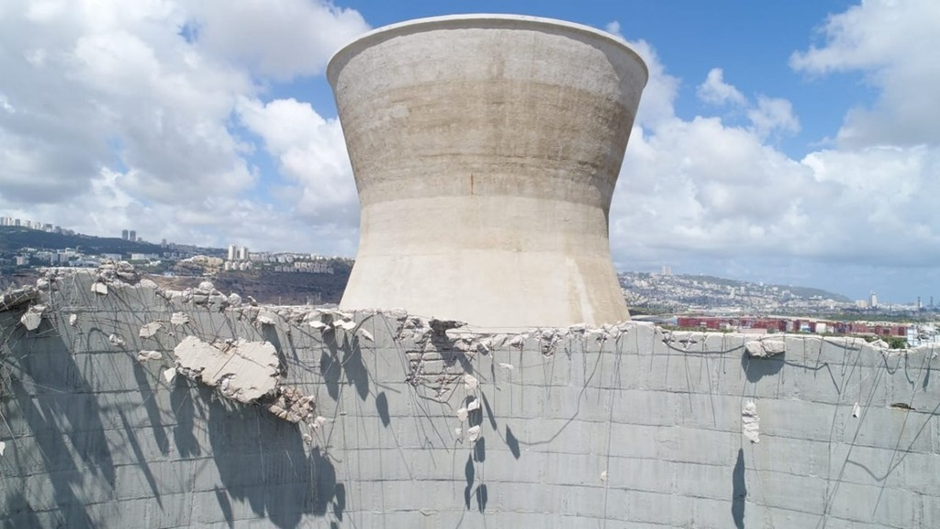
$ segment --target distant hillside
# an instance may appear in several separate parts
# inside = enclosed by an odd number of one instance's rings
[[[267,271],[224,271],[211,278],[197,277],[179,277],[149,276],[162,287],[180,290],[195,287],[201,282],[208,279],[217,289],[226,294],[237,293],[242,296],[250,296],[260,303],[292,305],[309,303],[314,304],[339,303],[348,280],[351,269],[350,265],[335,260],[333,264],[334,274],[302,273],[291,273]]]
[[[841,302],[851,302],[852,300],[843,295],[812,287],[791,286],[774,284],[759,286],[758,284],[746,281],[723,278],[706,275],[680,275],[675,276],[690,281],[702,281],[719,285],[738,288],[773,288],[775,287],[781,291],[788,291],[794,296],[809,299],[815,297]]]
[[[133,242],[117,238],[103,238],[79,234],[69,235],[52,233],[20,227],[0,226],[0,252],[14,252],[25,247],[48,250],[59,250],[70,248],[86,253],[94,254],[109,253],[117,254],[136,253],[154,253],[159,254],[164,250],[160,245],[138,242]]]

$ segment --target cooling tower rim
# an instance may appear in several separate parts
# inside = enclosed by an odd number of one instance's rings
[[[380,27],[363,34],[342,47],[333,54],[327,65],[326,76],[331,86],[335,87],[338,61],[343,57],[357,52],[380,41],[404,34],[413,33],[413,28],[420,27],[425,30],[447,28],[496,27],[513,25],[533,28],[544,27],[553,27],[598,38],[615,45],[632,56],[643,69],[646,77],[644,87],[649,78],[649,68],[641,56],[622,39],[602,30],[586,25],[552,18],[523,15],[501,14],[460,14],[413,19]]]

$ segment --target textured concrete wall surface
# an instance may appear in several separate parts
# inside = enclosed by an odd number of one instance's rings
[[[402,307],[414,313],[465,320],[481,328],[615,323],[629,318],[609,254],[608,210],[647,73],[644,63],[623,41],[593,28],[554,20],[502,15],[467,15],[417,20],[379,29],[354,41],[334,56],[328,69],[362,206],[359,252],[341,306],[353,309]]]
[[[5,296],[0,305],[0,525],[7,527],[608,527],[757,528],[940,527],[940,399],[937,350],[881,351],[856,341],[797,335],[757,337],[729,334],[678,333],[635,322],[601,328],[541,329],[502,335],[462,334],[460,324],[394,312],[341,313],[325,309],[251,306],[206,285],[188,292],[163,291],[131,274],[85,274],[40,279],[40,293]]]

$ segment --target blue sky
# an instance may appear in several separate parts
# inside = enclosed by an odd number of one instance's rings
[[[335,49],[371,28],[419,17],[472,12],[513,13],[558,18],[608,30],[627,40],[651,66],[651,81],[644,92],[611,211],[611,253],[619,269],[655,271],[668,264],[674,271],[825,288],[861,299],[874,289],[882,300],[904,302],[940,295],[940,226],[934,210],[940,191],[940,105],[940,65],[931,52],[940,48],[940,4],[931,0],[779,2],[349,2],[330,4],[314,0],[227,1],[11,0],[0,5],[0,157],[0,214],[59,224],[95,235],[116,235],[130,227],[148,239],[215,245],[244,244],[256,250],[290,250],[354,256],[357,242],[358,203],[330,88],[321,72]]]

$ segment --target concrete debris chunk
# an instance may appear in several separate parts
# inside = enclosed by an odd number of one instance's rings
[[[151,322],[142,326],[139,332],[139,338],[150,338],[156,335],[159,330],[162,329],[162,324],[158,322]]]
[[[462,434],[463,433],[463,429],[460,427],[454,429],[455,436],[459,438]]]
[[[10,310],[39,299],[42,293],[32,285],[20,288],[6,291],[0,294],[0,312]]]
[[[476,442],[480,437],[480,433],[481,429],[479,425],[470,427],[467,431],[469,440],[472,442]]]
[[[76,314],[71,314],[69,318],[69,325],[73,327],[77,326],[77,322],[78,318]]]
[[[454,320],[442,320],[434,318],[428,321],[428,325],[435,334],[442,335],[448,330],[459,328],[465,326],[465,322]]]
[[[275,313],[268,311],[263,311],[259,313],[256,319],[256,322],[261,325],[275,325],[279,317]]]
[[[466,420],[468,416],[468,409],[464,407],[461,408],[456,411],[456,415],[459,421],[462,422],[466,421]]]
[[[351,331],[356,328],[356,322],[352,320],[343,320],[339,322],[339,326],[343,328],[346,331]]]
[[[603,470],[600,477],[602,482],[606,482],[608,478],[608,472],[605,470],[604,472]]]
[[[236,307],[241,304],[242,300],[241,296],[236,293],[231,293],[227,299],[228,304],[234,307]]]
[[[214,284],[208,281],[201,281],[198,286],[199,290],[200,290],[206,293],[210,293],[214,291],[215,289]]]
[[[311,419],[314,415],[315,408],[313,396],[304,395],[299,389],[286,386],[278,386],[275,400],[268,405],[268,410],[278,417],[293,423],[297,423]]]
[[[467,408],[466,408],[468,412],[471,412],[477,410],[481,408],[481,404],[479,399],[475,399],[468,403]]]
[[[188,315],[181,312],[177,312],[172,314],[170,321],[171,325],[185,325],[189,323],[190,319]]]
[[[46,309],[46,305],[34,305],[29,308],[26,313],[24,313],[20,319],[20,323],[29,331],[34,331],[40,326],[42,317]]]
[[[469,391],[475,389],[479,384],[478,379],[472,375],[466,373],[463,378],[464,384],[465,389]]]
[[[123,347],[127,344],[124,339],[118,335],[113,333],[109,336],[108,340],[110,344],[116,347]]]
[[[853,418],[857,418],[860,416],[861,410],[860,405],[856,402],[853,407],[852,416]]]
[[[6,444],[5,442],[1,441],[0,442],[0,456],[3,456],[5,452]]]
[[[279,372],[279,361],[275,347],[270,342],[251,342],[241,339],[223,349],[192,336],[187,336],[174,350],[177,371],[191,379],[199,381],[209,386],[218,387],[224,396],[243,403],[249,403],[274,392]]]
[[[328,327],[327,324],[322,321],[318,320],[313,320],[308,323],[309,326],[317,330],[324,330]]]
[[[515,367],[511,364],[507,363],[499,363],[499,366],[502,368],[509,370],[513,370],[514,368]]]
[[[313,421],[311,425],[314,430],[317,430],[321,428],[325,425],[327,421],[326,418],[325,418],[321,416],[317,416]]]
[[[177,372],[176,368],[169,368],[163,371],[163,377],[167,384],[172,383],[176,376]]]
[[[742,412],[742,432],[747,439],[753,443],[759,443],[759,417],[757,414],[756,404],[752,401],[746,403]]]
[[[754,340],[745,343],[745,350],[747,354],[753,357],[768,357],[784,353],[786,349],[785,341],[778,339],[764,339],[762,340]]]
[[[521,349],[524,349],[525,343],[528,338],[527,334],[520,334],[512,338],[508,343],[508,345]]]
[[[368,331],[360,327],[357,332],[357,334],[367,341],[370,342],[374,342],[374,338],[372,334]]]
[[[151,360],[161,360],[163,355],[159,352],[150,350],[148,351],[140,351],[137,356],[137,360],[140,362],[145,362]]]
[[[107,284],[100,282],[96,282],[92,284],[91,289],[92,292],[99,295],[108,295],[108,288]]]

